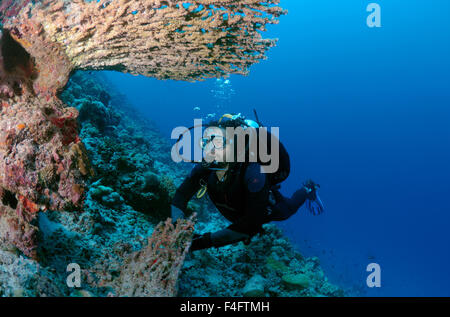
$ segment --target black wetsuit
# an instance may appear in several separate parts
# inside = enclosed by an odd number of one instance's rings
[[[173,200],[172,204],[184,212],[190,199],[199,191],[203,184],[207,184],[207,191],[211,200],[223,216],[232,223],[227,229],[240,234],[228,235],[220,241],[211,241],[196,249],[221,246],[244,240],[262,231],[262,225],[268,222],[286,220],[298,210],[308,198],[307,190],[302,188],[295,192],[291,198],[287,198],[281,195],[275,186],[271,184],[269,174],[262,174],[259,163],[243,164],[236,165],[228,171],[224,180],[219,180],[215,172],[201,166],[196,166],[178,189]]]

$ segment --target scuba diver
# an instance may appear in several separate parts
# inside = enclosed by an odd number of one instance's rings
[[[215,247],[217,248],[243,241],[245,244],[249,244],[253,236],[264,233],[262,225],[272,221],[282,221],[287,219],[297,212],[300,207],[305,203],[311,213],[317,215],[323,213],[324,207],[317,192],[319,185],[308,179],[289,199],[279,192],[280,183],[288,177],[290,170],[290,161],[288,153],[282,144],[276,139],[279,144],[279,167],[275,173],[264,173],[261,167],[264,163],[249,160],[249,141],[245,139],[245,149],[246,155],[244,160],[237,160],[238,150],[237,136],[225,138],[227,128],[240,128],[244,130],[252,128],[258,131],[261,127],[255,110],[256,121],[246,119],[240,115],[224,115],[219,121],[209,123],[204,132],[201,142],[203,153],[203,160],[193,168],[190,174],[178,188],[171,204],[171,212],[173,221],[183,217],[188,203],[195,194],[200,198],[207,192],[212,202],[223,216],[232,223],[229,227],[215,232],[201,235],[195,234],[189,252]],[[177,142],[181,141],[182,134]]]

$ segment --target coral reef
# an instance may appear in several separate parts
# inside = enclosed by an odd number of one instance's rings
[[[80,115],[78,119],[80,126],[80,135],[87,149],[96,174],[92,179],[90,192],[93,199],[105,205],[113,206],[122,201],[134,209],[151,216],[155,223],[165,220],[170,214],[170,202],[176,188],[171,178],[164,175],[173,175],[173,171],[178,170],[178,175],[182,175],[183,170],[176,167],[167,154],[170,153],[170,144],[162,139],[153,123],[144,120],[137,115],[132,117],[135,110],[127,109],[122,96],[114,95],[112,92],[108,93],[92,79],[79,72],[73,75],[70,84],[60,97],[83,114],[83,108],[88,108],[91,115]],[[140,122],[140,129],[136,129],[136,122]],[[111,107],[111,102],[121,107]]]
[[[2,192],[16,197],[17,204],[1,207],[0,222],[5,231],[0,234],[0,240],[16,245],[28,256],[35,257],[37,227],[32,225],[41,210],[82,209],[86,190],[86,182],[94,175],[87,158],[85,146],[78,134],[77,117],[91,122],[100,132],[118,122],[105,116],[105,93],[97,103],[87,100],[80,101],[78,108],[68,107],[58,98],[58,94],[66,85],[72,72],[77,69],[110,69],[164,79],[192,80],[222,76],[232,73],[246,74],[249,66],[263,58],[266,50],[274,45],[275,41],[262,39],[260,31],[264,31],[266,24],[277,23],[277,17],[284,13],[276,0],[263,2],[255,0],[195,0],[188,4],[178,1],[142,0],[103,0],[99,1],[67,0],[16,1],[6,0],[0,6],[1,31],[0,35],[0,185]],[[123,195],[137,203],[136,208],[144,208],[146,200],[153,200],[163,214],[167,213],[168,195],[135,195],[132,186],[125,187]],[[130,170],[130,159],[146,161],[145,154],[131,158],[122,155],[113,157],[120,169]],[[167,179],[159,179],[159,185],[155,184],[155,178],[150,175],[142,180],[143,191],[153,189],[152,186],[169,186]],[[105,200],[115,204],[121,198],[114,194]]]
[[[12,41],[8,32],[3,32],[1,39],[0,77],[2,80],[0,114],[0,200],[8,203],[0,205],[0,221],[4,230],[0,230],[0,240],[16,245],[28,256],[34,257],[37,227],[31,224],[39,212],[47,209],[82,208],[86,181],[93,173],[83,145],[78,136],[76,121],[79,112],[74,108],[66,107],[57,97],[35,96],[32,87],[34,75],[33,60],[16,42]]]
[[[41,268],[41,266],[35,261],[17,255],[13,249],[8,251],[0,250],[0,296],[16,297],[35,296],[61,296],[65,294],[60,285],[54,283],[54,275],[49,270]]]
[[[155,229],[152,235],[148,240],[147,245],[140,250],[130,255],[121,271],[119,278],[114,281],[113,287],[119,296],[134,296],[169,297],[176,296],[178,291],[178,275],[190,246],[192,237],[194,230],[194,221],[192,216],[189,220],[178,220],[176,226],[172,225],[172,221],[169,217],[165,223],[160,223]]]
[[[248,246],[239,244],[218,249],[207,250],[198,252],[187,258],[180,276],[180,295],[190,297],[237,297],[245,296],[252,297],[278,297],[345,296],[345,291],[330,283],[321,269],[317,258],[305,258],[293,248],[292,244],[284,237],[281,231],[274,224],[264,225],[265,234],[256,236]],[[213,229],[213,225],[218,229],[224,225],[218,226],[223,221],[214,221],[202,229],[206,231]]]
[[[169,153],[170,145],[160,136],[153,123],[144,120],[127,106],[123,97],[115,94],[105,83],[101,86],[102,76],[77,72],[73,75],[66,90],[58,96],[76,111],[85,106],[103,109],[101,121],[88,116],[76,118],[81,137],[85,138],[86,152],[95,174],[86,181],[87,187],[84,209],[47,210],[34,215],[32,231],[25,226],[32,224],[24,222],[16,226],[32,233],[33,250],[40,263],[22,258],[23,246],[18,243],[8,243],[4,240],[0,245],[0,294],[7,296],[17,295],[30,296],[90,296],[123,295],[126,288],[120,281],[128,281],[133,274],[139,273],[133,265],[136,254],[141,254],[147,261],[151,250],[145,240],[154,232],[153,241],[179,242],[179,250],[173,247],[173,263],[167,260],[168,255],[158,254],[162,263],[152,267],[170,269],[170,283],[157,289],[150,286],[155,286],[154,274],[146,276],[153,279],[153,284],[140,288],[140,295],[168,296],[176,293],[176,279],[187,245],[182,246],[181,237],[186,244],[190,241],[190,235],[175,229],[173,237],[166,232],[160,237],[153,228],[161,219],[167,220],[170,197],[175,187],[171,178],[156,176],[164,174],[181,177],[186,170],[178,168],[170,159]],[[18,220],[14,207],[21,203],[12,192],[1,189],[2,204],[9,207],[0,216],[0,231],[5,233],[20,232],[3,227],[11,223],[10,219]],[[66,268],[69,263],[78,263],[82,269],[82,289],[69,289],[66,284]],[[133,202],[127,195],[124,199],[120,193],[149,196],[141,211],[134,210],[128,203]],[[162,202],[154,197],[164,197],[165,214],[160,209]],[[122,273],[128,276],[122,279],[119,271],[120,267],[130,267]]]
[[[37,261],[24,257],[18,247],[11,243],[0,243],[0,296],[172,296],[319,296],[343,296],[343,291],[327,282],[317,259],[304,259],[274,225],[266,225],[266,235],[255,237],[247,247],[241,244],[188,254],[183,261],[192,230],[192,223],[181,224],[187,230],[178,230],[165,221],[168,216],[168,203],[175,189],[189,172],[190,166],[183,167],[172,162],[170,158],[170,145],[159,133],[154,124],[128,105],[126,99],[115,91],[104,76],[95,73],[75,72],[66,88],[58,97],[70,107],[81,112],[82,107],[88,106],[95,113],[101,113],[103,118],[78,116],[79,136],[83,139],[94,175],[87,180],[84,208],[80,210],[48,210],[38,213],[29,224],[40,229],[33,234]],[[190,210],[197,213],[196,231],[200,233],[226,227],[227,223],[206,198],[190,202]],[[9,206],[0,219],[0,232],[10,217],[17,220],[14,206],[20,204],[14,193],[3,190],[3,205]],[[77,263],[82,271],[80,288],[69,288],[66,283],[68,263]],[[309,286],[303,289],[289,286],[282,277],[299,274],[308,276]],[[165,244],[170,252],[155,255],[155,242]],[[141,194],[142,204],[135,204],[134,199]],[[165,273],[171,273],[164,280]]]
[[[278,23],[277,17],[285,13],[278,5],[278,0],[261,1],[257,0],[195,0],[185,3],[181,1],[139,0],[106,0],[96,1],[72,0],[42,0],[24,7],[19,13],[4,21],[5,28],[16,28],[15,38],[32,50],[34,38],[44,32],[51,43],[58,43],[60,48],[69,59],[72,67],[79,69],[112,69],[164,79],[178,79],[182,80],[221,76],[230,73],[246,74],[249,66],[264,57],[265,51],[274,45],[274,40],[263,40],[259,31],[264,31],[266,24]]]
[[[231,73],[246,74],[250,65],[263,58],[266,50],[274,45],[275,41],[262,39],[260,32],[285,12],[277,6],[278,1],[238,0],[194,0],[186,4],[179,1],[133,0],[68,1],[64,0],[20,1],[6,0],[1,3],[0,62],[0,295],[7,296],[200,296],[341,296],[344,292],[327,282],[316,258],[306,259],[296,252],[275,226],[266,225],[266,235],[255,237],[249,246],[238,245],[203,251],[185,257],[193,230],[193,220],[178,223],[175,228],[168,219],[170,198],[188,170],[174,165],[169,156],[170,146],[159,134],[155,126],[127,109],[126,100],[105,83],[105,78],[73,71],[79,69],[109,69],[166,79],[193,80],[223,76]],[[225,222],[205,199],[191,203],[189,209],[198,213],[198,231],[210,231],[223,227]],[[68,263],[78,263],[82,270],[81,288],[69,288],[66,283]]]
[[[28,4],[31,0],[2,0],[0,4],[0,21],[4,20],[4,19],[12,17],[18,14],[20,10]]]

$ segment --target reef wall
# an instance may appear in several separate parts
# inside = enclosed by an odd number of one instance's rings
[[[81,208],[85,190],[85,180],[93,174],[84,146],[79,137],[76,122],[78,111],[74,108],[68,107],[55,96],[56,91],[39,93],[39,88],[36,82],[38,77],[35,60],[23,47],[14,40],[8,30],[3,30],[0,41],[1,48],[0,65],[0,178],[0,242],[13,244],[21,249],[27,256],[34,257],[36,245],[35,233],[38,228],[33,224],[38,212],[49,209]],[[70,72],[66,71],[64,85]],[[51,53],[47,62],[51,64]]]
[[[83,208],[54,210],[50,209],[36,213],[32,223],[34,227],[33,236],[35,259],[25,258],[21,244],[0,243],[0,296],[124,296],[128,295],[143,296],[174,296],[177,292],[177,278],[193,233],[194,217],[174,226],[166,221],[170,214],[169,201],[186,170],[175,165],[170,159],[170,144],[161,136],[153,123],[144,119],[127,105],[126,100],[105,83],[102,76],[85,72],[77,72],[72,75],[64,91],[58,96],[67,106],[76,110],[79,114],[76,121],[79,128],[79,137],[84,140],[86,155],[94,174],[86,180]],[[66,283],[68,263],[76,263],[82,268],[81,288],[69,288]],[[13,200],[12,194],[5,194],[5,202]],[[16,219],[17,215],[11,206],[11,217]],[[4,232],[13,232],[10,228]]]
[[[0,202],[0,240],[2,244],[11,244],[17,247],[27,256],[36,257],[36,234],[39,229],[36,221],[39,211],[83,208],[87,180],[93,175],[83,142],[78,135],[77,118],[79,114],[75,108],[67,107],[58,97],[74,70],[96,70],[107,69],[159,78],[191,81],[223,76],[233,73],[247,74],[249,66],[264,58],[266,50],[275,45],[275,41],[262,38],[260,31],[264,31],[267,24],[277,23],[277,18],[285,13],[278,5],[278,0],[261,1],[255,0],[193,0],[186,4],[180,1],[140,0],[102,0],[98,1],[68,0],[15,1],[7,0],[0,5],[1,32],[0,79]]]
[[[191,166],[176,164],[170,158],[171,143],[158,132],[155,124],[129,105],[125,97],[117,93],[117,87],[111,86],[102,74],[76,71],[59,97],[67,106],[78,110],[79,137],[83,140],[94,175],[88,179],[83,210],[48,210],[37,215],[36,252],[39,262],[23,256],[22,252],[12,245],[0,244],[0,296],[237,296],[343,296],[343,291],[328,281],[317,258],[305,258],[299,254],[275,225],[265,225],[266,234],[254,237],[249,245],[240,244],[186,254],[192,233],[193,219],[176,227],[164,221],[169,215],[169,203],[175,189],[190,171]],[[197,213],[196,233],[213,232],[229,225],[206,197],[193,200],[189,203],[189,211]],[[69,288],[66,283],[68,263],[77,263],[82,271],[80,287]]]

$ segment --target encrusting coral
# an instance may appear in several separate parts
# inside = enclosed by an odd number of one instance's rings
[[[78,134],[77,118],[79,114],[77,109],[67,106],[58,98],[58,94],[66,85],[72,72],[77,69],[114,70],[159,78],[191,81],[227,75],[231,73],[247,74],[249,66],[264,58],[265,51],[274,45],[275,41],[262,38],[259,32],[264,31],[267,24],[278,23],[277,17],[285,13],[278,5],[279,0],[194,0],[189,2],[152,0],[102,0],[98,1],[70,0],[5,0],[0,6],[0,120],[0,187],[3,193],[13,197],[13,203],[0,205],[0,241],[15,245],[28,256],[35,257],[37,227],[34,223],[41,210],[82,209],[85,197],[87,180],[94,175],[83,143]]]
[[[178,79],[185,80],[219,76],[231,73],[247,73],[248,66],[263,58],[266,50],[274,45],[274,41],[263,39],[258,31],[264,31],[267,23],[277,23],[277,17],[285,12],[278,6],[278,0],[261,1],[257,0],[195,0],[191,1],[131,0],[104,0],[87,2],[83,0],[43,0],[34,5],[29,5],[13,18],[5,23],[5,27],[16,27],[17,31],[15,38],[27,45],[32,44],[29,38],[44,32],[52,43],[58,43],[75,68],[80,69],[112,69],[164,79]]]
[[[126,261],[119,278],[115,280],[112,286],[115,289],[118,296],[149,297],[169,297],[176,296],[178,291],[178,276],[191,243],[191,239],[194,231],[194,219],[192,216],[189,220],[178,220],[175,227],[170,218],[156,226],[152,235],[148,240],[147,244],[140,250],[130,255]]]
[[[8,32],[4,32],[1,40],[2,54],[0,61],[0,78],[4,79],[0,109],[0,185],[3,193],[12,195],[16,203],[0,204],[0,222],[4,230],[0,230],[0,239],[18,246],[28,256],[35,257],[35,233],[37,228],[30,224],[36,217],[38,212],[48,209],[81,208],[85,191],[85,180],[93,174],[83,144],[78,136],[77,123],[78,109],[67,107],[57,97],[37,96],[32,87],[34,75],[31,57],[19,46],[9,45],[7,50],[4,46],[12,41]],[[12,48],[12,53],[7,51]],[[10,55],[15,52],[15,57]]]
[[[79,109],[88,105],[90,109],[102,108],[103,120],[93,119],[87,116],[77,118],[81,138],[85,139],[86,150],[96,174],[87,181],[86,199],[82,210],[49,210],[37,214],[33,224],[37,230],[33,234],[37,247],[38,262],[24,259],[15,245],[4,243],[0,244],[0,296],[22,295],[27,296],[103,296],[110,294],[123,296],[127,285],[117,281],[126,263],[131,263],[126,273],[131,278],[140,264],[131,260],[138,251],[145,256],[137,258],[150,263],[155,260],[147,258],[152,254],[145,237],[151,236],[154,241],[160,240],[168,248],[174,247],[170,260],[164,253],[157,255],[162,259],[153,269],[166,267],[172,271],[166,288],[162,286],[156,288],[158,280],[154,280],[145,287],[140,288],[141,295],[168,296],[177,290],[174,284],[177,276],[178,265],[182,263],[184,248],[181,244],[170,245],[169,241],[179,241],[184,236],[184,243],[189,243],[191,229],[185,233],[169,230],[166,237],[158,230],[153,229],[162,220],[166,220],[169,213],[162,214],[160,210],[166,202],[158,198],[167,196],[172,189],[168,187],[173,178],[181,177],[186,171],[170,161],[170,143],[160,135],[153,123],[130,109],[123,97],[116,94],[115,88],[106,85],[104,76],[97,73],[77,72],[72,75],[68,85],[59,97],[72,108]],[[82,289],[71,289],[66,286],[66,267],[68,263],[78,263],[82,269]],[[140,194],[148,197],[145,203],[146,208],[134,210],[129,195],[135,197]],[[2,204],[14,206],[16,197],[12,192],[4,192]],[[54,172],[49,168],[42,171],[42,176],[51,179]],[[11,206],[10,212],[3,219],[18,218]],[[126,168],[118,168],[122,164],[121,156],[128,158]],[[143,278],[149,279],[157,277],[149,270]],[[168,176],[158,177],[164,173]]]
[[[277,5],[279,0],[262,1],[258,0],[195,0],[187,2],[181,1],[139,0],[104,0],[87,2],[83,0],[42,0],[24,6],[16,15],[4,20],[4,28],[11,31],[11,36],[33,56],[40,74],[34,87],[48,90],[59,89],[66,83],[67,71],[74,69],[110,69],[164,79],[193,80],[226,75],[232,73],[247,74],[249,66],[264,58],[266,50],[276,44],[274,40],[263,39],[259,31],[264,31],[267,24],[274,24],[278,22],[278,17],[286,12]]]
[[[160,230],[155,230],[155,226],[162,220],[167,220],[168,214],[159,214],[167,202],[156,197],[172,196],[174,187],[181,183],[192,167],[176,164],[170,158],[170,143],[158,131],[155,124],[129,105],[126,99],[117,92],[118,88],[111,85],[102,73],[76,72],[72,76],[64,92],[59,96],[68,106],[79,109],[89,104],[94,111],[105,115],[103,120],[79,116],[80,136],[84,141],[95,175],[89,182],[83,210],[41,211],[38,216],[38,262],[25,257],[12,245],[0,244],[0,296],[112,296],[143,295],[166,296],[176,294],[175,278],[191,235],[191,226],[186,226],[187,231],[179,235],[169,235],[164,241],[183,241],[182,246],[174,248],[175,243],[165,243],[174,255],[175,261],[167,263],[165,254],[159,255],[161,266],[151,266],[155,259],[155,253],[147,237],[152,236],[151,241],[158,241]],[[266,234],[254,238],[248,246],[241,244],[187,254],[178,278],[178,296],[343,296],[342,290],[329,283],[321,268],[317,258],[305,258],[298,253],[275,225],[266,225]],[[189,205],[198,215],[196,233],[216,231],[228,225],[226,221],[207,199],[194,199]],[[80,288],[69,288],[66,283],[68,263],[78,263],[82,271]],[[308,277],[308,288],[302,288],[287,284],[282,277],[304,274]],[[151,281],[153,269],[158,270],[157,276],[164,276],[164,267],[172,272],[168,284],[164,284],[161,278]],[[7,192],[2,195],[5,204],[15,206],[15,195]],[[128,195],[136,197],[141,193],[143,204],[134,206]],[[51,179],[53,174],[51,170],[44,170],[45,177]],[[159,228],[170,226],[168,233],[173,232],[170,224],[161,222]],[[127,165],[122,166],[123,160],[119,157],[126,157]],[[139,275],[137,269],[143,267],[143,276]]]

